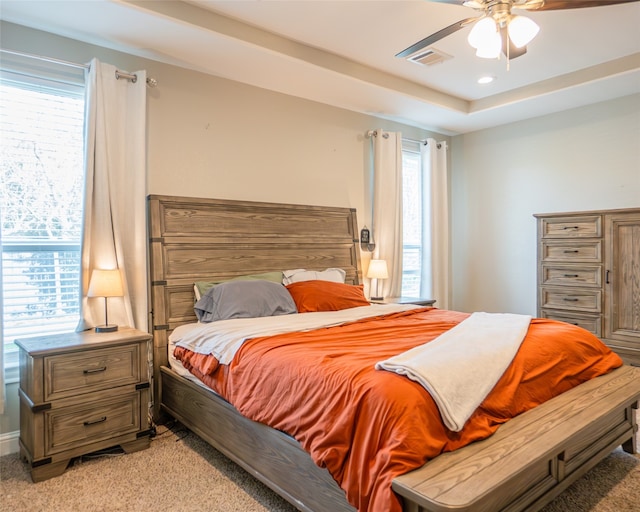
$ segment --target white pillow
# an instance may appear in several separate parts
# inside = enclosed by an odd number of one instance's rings
[[[301,269],[287,270],[283,271],[283,284],[288,285],[297,282],[313,280],[320,280],[341,283],[345,283],[346,273],[343,269],[337,268],[329,268],[323,271],[317,271]]]

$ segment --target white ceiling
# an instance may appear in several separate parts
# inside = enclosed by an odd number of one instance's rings
[[[468,7],[425,1],[236,0],[232,1],[190,0],[186,2],[163,0],[28,0],[0,0],[0,18],[10,22],[304,98],[452,135],[476,130],[640,92],[640,2],[589,8],[525,13],[542,28],[525,55],[511,61],[478,59],[467,42],[468,26],[435,44],[434,48],[451,56],[448,60],[428,67],[394,57],[398,52],[434,32],[477,13]],[[475,82],[484,73],[497,77],[492,84],[481,86]]]

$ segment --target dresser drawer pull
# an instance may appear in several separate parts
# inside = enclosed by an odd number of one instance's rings
[[[580,276],[577,274],[564,274],[565,275],[562,277],[568,278],[576,278]]]
[[[578,230],[579,228],[579,226],[565,226],[561,229],[566,230]]]
[[[108,419],[106,418],[108,417],[104,416],[99,419],[92,421],[86,421],[82,424],[85,426],[88,426],[104,422]]]
[[[97,373],[101,372],[106,371],[107,367],[105,366],[102,367],[93,369],[87,369],[83,370],[83,374],[90,374]]]
[[[574,302],[578,302],[579,300],[578,298],[570,297],[564,297],[563,300],[566,301]]]
[[[579,253],[579,250],[564,250],[563,252],[566,254],[573,253]]]

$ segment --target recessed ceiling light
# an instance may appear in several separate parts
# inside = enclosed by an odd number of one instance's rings
[[[477,81],[478,84],[488,84],[494,81],[497,78],[494,76],[481,76]]]

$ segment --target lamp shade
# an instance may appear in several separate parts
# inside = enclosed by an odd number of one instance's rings
[[[370,261],[366,277],[372,279],[386,279],[389,277],[388,274],[387,264],[385,260],[376,260],[374,259]]]
[[[113,270],[93,270],[87,295],[89,297],[116,297],[124,295],[120,272],[117,268]]]
[[[536,36],[539,31],[539,26],[532,20],[523,16],[515,16],[510,19],[508,26],[508,31],[509,37],[513,43],[517,48],[521,48],[529,43]]]
[[[495,34],[499,31],[495,21],[492,17],[485,17],[476,22],[468,36],[468,41],[471,46],[477,49],[485,46],[491,42],[495,38]]]

